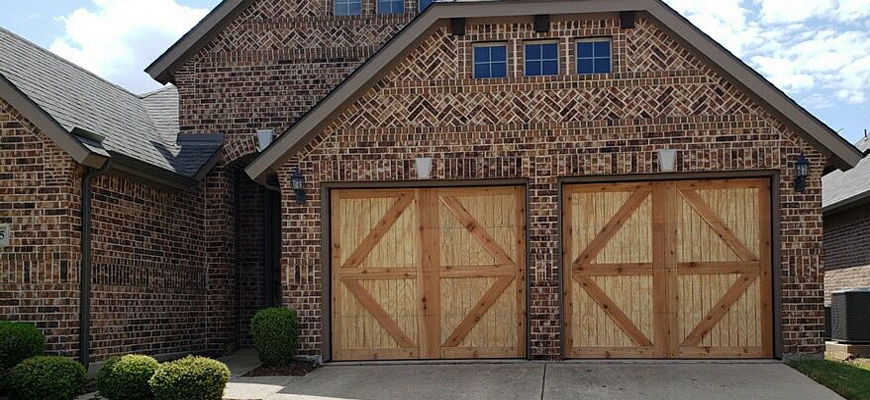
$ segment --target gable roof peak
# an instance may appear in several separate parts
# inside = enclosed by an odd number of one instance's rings
[[[334,119],[336,114],[356,100],[364,91],[373,86],[382,75],[423,40],[439,21],[456,18],[488,18],[533,17],[545,10],[549,15],[616,13],[628,11],[642,13],[660,24],[678,40],[711,62],[728,78],[757,100],[822,153],[837,167],[846,170],[856,166],[863,156],[853,145],[845,140],[734,55],[660,0],[473,0],[435,3],[398,33],[393,38],[326,97],[288,129],[252,162],[245,170],[252,179],[260,180],[277,169]]]

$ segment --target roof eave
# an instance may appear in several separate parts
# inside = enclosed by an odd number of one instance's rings
[[[861,152],[794,102],[772,84],[668,6],[657,0],[617,0],[557,1],[520,0],[508,2],[472,2],[436,3],[401,31],[316,106],[287,130],[250,164],[245,170],[251,178],[260,181],[278,168],[307,143],[306,139],[327,125],[335,112],[344,108],[385,73],[385,69],[413,48],[412,44],[424,39],[426,31],[435,27],[439,21],[454,18],[512,17],[538,15],[545,6],[548,14],[583,14],[628,11],[646,12],[677,37],[710,61],[714,65],[791,125],[815,147],[819,148],[835,165],[844,170],[853,168],[863,157]]]
[[[823,216],[829,216],[845,212],[864,205],[870,204],[870,191],[864,192],[823,207]]]
[[[15,85],[0,73],[0,98],[4,99],[24,117],[45,134],[59,147],[73,158],[78,163],[89,167],[101,168],[109,157],[95,153],[86,147],[43,109],[25,94]]]
[[[184,35],[145,69],[150,76],[162,84],[176,81],[174,75],[178,68],[195,55],[228,25],[234,20],[236,16],[253,3],[253,0],[224,0],[216,7],[193,28]]]
[[[110,152],[114,163],[112,168],[114,172],[153,187],[167,191],[183,191],[198,186],[201,181],[194,178],[185,176],[153,165],[126,155],[115,152]]]

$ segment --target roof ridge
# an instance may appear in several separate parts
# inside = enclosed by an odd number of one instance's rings
[[[104,78],[69,60],[15,33],[1,26],[0,27],[0,31],[6,33],[43,53],[60,61],[82,72],[122,91],[127,94],[137,98],[141,98],[140,96],[125,88]]]
[[[175,88],[175,86],[171,84],[167,84],[157,89],[152,90],[139,95],[136,95],[141,99],[145,99],[151,96],[161,93],[161,92],[170,90],[174,88]]]

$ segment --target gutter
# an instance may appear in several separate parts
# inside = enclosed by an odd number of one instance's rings
[[[114,161],[110,159],[99,169],[95,169],[88,172],[82,177],[81,210],[81,219],[82,223],[81,234],[81,254],[80,279],[80,300],[79,305],[80,313],[79,317],[80,333],[80,349],[79,362],[87,369],[89,364],[90,348],[90,326],[92,266],[91,246],[92,240],[92,207],[91,202],[93,195],[93,179],[106,174],[113,168]]]

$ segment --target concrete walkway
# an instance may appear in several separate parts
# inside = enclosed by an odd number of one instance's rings
[[[731,363],[640,362],[636,363],[514,362],[500,363],[342,365],[336,364],[325,366],[303,377],[243,378],[232,368],[235,374],[225,394],[225,399],[240,400],[433,400],[449,399],[488,400],[646,399],[693,400],[699,399],[794,400],[844,400],[839,396],[783,364],[773,362]]]

